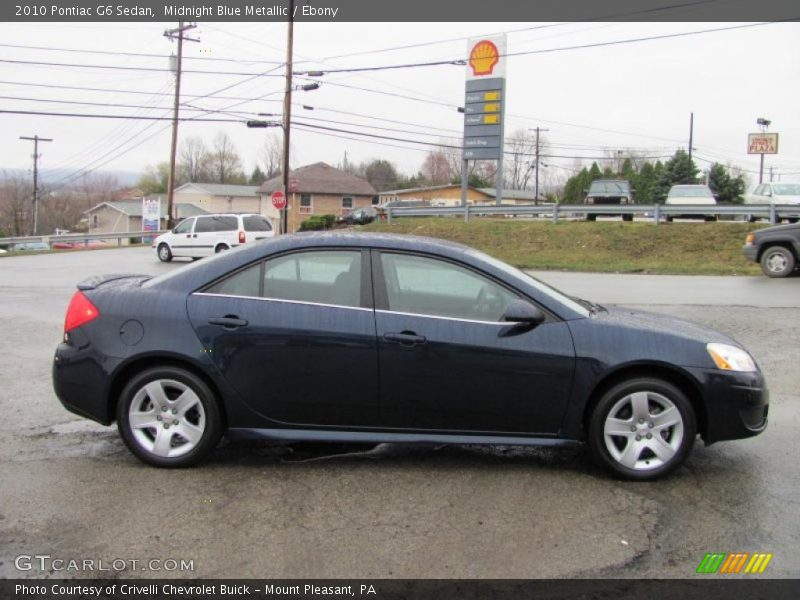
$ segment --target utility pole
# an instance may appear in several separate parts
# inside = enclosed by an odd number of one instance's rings
[[[33,194],[32,198],[33,210],[33,224],[32,235],[36,235],[38,226],[38,160],[40,156],[38,150],[38,146],[39,142],[52,142],[54,139],[45,138],[41,138],[37,135],[33,136],[34,137],[22,136],[18,139],[33,141],[34,143],[34,152],[33,157],[34,161],[33,172]]]
[[[173,116],[169,172],[168,179],[167,227],[170,228],[174,225],[173,210],[173,202],[175,182],[175,176],[180,97],[180,91],[182,67],[183,40],[197,42],[201,41],[198,39],[185,37],[184,32],[195,28],[197,24],[192,24],[184,25],[184,21],[179,21],[178,28],[164,31],[164,36],[172,40],[176,38],[178,42],[175,66],[175,86]]]
[[[293,54],[293,28],[294,0],[290,0],[289,5],[289,13],[287,39],[286,68],[286,79],[283,112],[283,129],[284,137],[283,160],[283,190],[284,196],[288,199],[290,154],[290,130],[291,108],[292,84]],[[286,205],[281,211],[280,230],[281,234],[287,233],[288,229],[288,201]]]
[[[539,166],[540,144],[540,132],[546,132],[550,130],[538,127],[535,128],[536,135],[535,142],[535,197],[534,204],[538,205],[539,193]]]
[[[773,166],[770,166],[769,168],[770,176],[770,180],[769,178],[770,183],[773,182],[773,178],[774,174],[773,170]]]
[[[689,145],[688,149],[689,167],[689,174],[691,177],[692,169],[692,156],[693,134],[693,112],[691,112],[690,115]],[[684,183],[692,183],[691,181],[687,181]]]

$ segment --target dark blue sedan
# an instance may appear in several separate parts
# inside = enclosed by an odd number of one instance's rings
[[[118,423],[120,434],[132,453],[148,464],[163,467],[188,467],[210,453],[222,436],[285,441],[385,442],[570,446],[587,444],[595,458],[619,477],[650,480],[674,470],[686,459],[698,434],[708,443],[753,436],[765,430],[769,399],[764,378],[751,356],[736,341],[711,329],[677,319],[621,309],[609,309],[565,295],[491,257],[461,245],[417,237],[353,233],[291,235],[247,245],[155,278],[135,275],[102,276],[80,283],[66,313],[64,339],[55,352],[53,375],[55,390],[66,409],[104,424]]]

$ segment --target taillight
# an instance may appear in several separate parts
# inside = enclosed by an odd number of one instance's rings
[[[79,291],[73,295],[66,312],[64,326],[64,333],[66,334],[76,328],[86,324],[100,316],[99,311],[83,293]]]
[[[239,234],[239,243],[242,244],[246,242],[245,232],[242,230],[240,230],[238,236]]]

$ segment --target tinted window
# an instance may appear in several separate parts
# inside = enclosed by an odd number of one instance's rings
[[[190,233],[191,231],[194,220],[193,218],[189,219],[186,219],[179,223],[177,227],[174,229],[174,233],[178,234],[185,233]]]
[[[263,295],[269,298],[349,306],[360,306],[361,288],[361,251],[316,251],[294,253],[265,262]]]
[[[195,233],[202,233],[209,232],[213,231],[213,223],[211,218],[203,217],[199,217],[195,226]]]
[[[272,259],[238,272],[207,289],[206,293],[235,295],[359,307],[361,294],[361,251],[316,251],[295,253]]]
[[[381,259],[387,291],[388,307],[392,311],[485,321],[499,321],[508,305],[517,296],[494,282],[468,269],[440,260],[423,257],[383,253]]]
[[[219,216],[217,217],[212,217],[213,225],[213,231],[223,232],[221,231],[233,231],[238,229],[238,218],[234,216]]]
[[[269,221],[265,217],[259,216],[248,216],[243,218],[245,231],[272,231],[272,227]]]

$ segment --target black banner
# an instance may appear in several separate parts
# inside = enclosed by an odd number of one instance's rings
[[[432,2],[428,0],[325,0],[272,0],[129,0],[124,3],[98,0],[4,0],[0,5],[0,20],[26,22],[48,21],[115,22],[234,21],[286,21],[291,17],[298,21],[336,22],[456,22],[547,21],[669,21],[673,22],[748,21],[771,21],[794,20],[800,18],[800,8],[795,0],[540,0],[533,1],[503,0],[488,2],[484,0],[456,0]]]
[[[364,600],[435,599],[452,600],[543,600],[655,598],[662,600],[745,600],[753,598],[767,598],[771,600],[796,599],[800,594],[800,580],[785,580],[703,577],[689,580],[646,579],[572,580],[274,580],[98,580],[83,579],[63,580],[0,580],[0,599],[85,600],[91,598],[106,600],[136,599],[141,600],[217,600],[224,598],[243,600],[286,600],[349,600],[353,598]]]

